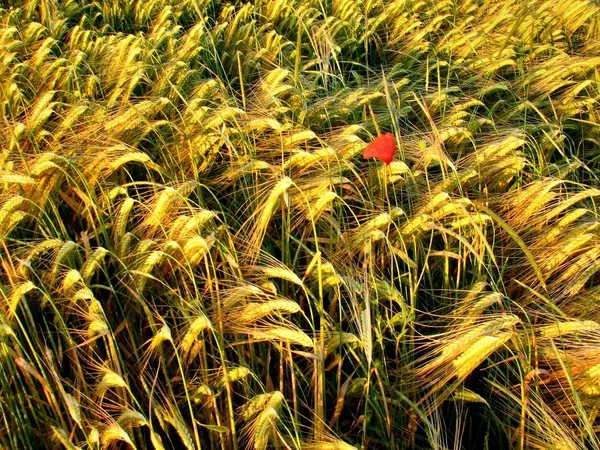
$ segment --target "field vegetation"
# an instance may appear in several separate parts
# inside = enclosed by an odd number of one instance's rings
[[[17,0],[0,2],[0,417],[0,447],[10,449],[340,449],[600,449],[600,62],[600,5],[592,0],[257,0],[252,2],[208,0]],[[394,134],[398,150],[391,165],[361,156],[368,143],[385,132]]]

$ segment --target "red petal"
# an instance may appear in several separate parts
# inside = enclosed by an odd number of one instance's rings
[[[388,165],[391,163],[393,157],[397,150],[394,136],[390,133],[385,133],[372,141],[365,149],[363,153],[363,157],[366,158],[374,157],[382,161]]]

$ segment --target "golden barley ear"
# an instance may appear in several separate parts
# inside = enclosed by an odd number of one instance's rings
[[[177,406],[168,403],[163,406],[156,406],[154,412],[159,419],[160,424],[164,431],[168,433],[168,429],[167,425],[172,426],[183,444],[187,450],[194,450],[196,447],[196,443],[192,431],[182,416]]]
[[[277,181],[263,198],[256,209],[252,216],[251,222],[246,225],[248,228],[248,248],[247,252],[251,263],[255,261],[257,257],[264,238],[267,232],[267,228],[274,214],[278,204],[286,199],[288,189],[293,185],[292,179],[286,176]]]
[[[247,448],[265,450],[271,440],[274,440],[277,435],[276,430],[280,412],[284,399],[283,395],[280,391],[276,391],[265,394],[259,394],[244,404],[241,409],[240,417],[245,423],[241,432]]]
[[[471,310],[468,306],[475,303],[479,307],[487,307],[491,300],[498,301],[497,296],[483,296],[478,302],[474,301],[482,295],[477,292],[484,289],[484,284],[475,285],[475,290],[466,294],[464,301],[465,308],[455,311],[453,321],[448,324],[446,332],[437,336],[425,339],[425,346],[427,353],[415,361],[415,372],[417,383],[423,391],[419,403],[425,406],[430,413],[437,408],[442,402],[482,364],[492,355],[516,338],[517,328],[521,323],[521,319],[515,315],[503,314],[493,314],[478,316],[470,314]],[[459,312],[463,311],[464,315]]]

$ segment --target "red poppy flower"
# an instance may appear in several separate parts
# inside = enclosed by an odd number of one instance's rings
[[[382,161],[388,165],[391,163],[393,157],[397,150],[395,138],[391,133],[385,133],[373,140],[365,149],[363,153],[363,157],[366,158],[374,157]]]

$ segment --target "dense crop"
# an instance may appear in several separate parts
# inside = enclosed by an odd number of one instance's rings
[[[212,0],[28,0],[0,3],[0,246],[0,447],[15,449],[61,448],[230,449],[599,448],[600,352],[600,188],[600,6],[583,0],[436,1],[368,0],[259,0],[247,3]],[[368,143],[385,132],[394,135],[398,149],[390,165],[361,156]]]

